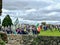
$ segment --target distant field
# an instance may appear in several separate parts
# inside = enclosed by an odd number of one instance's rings
[[[53,32],[49,30],[43,31],[45,30],[41,30],[40,34],[38,35],[45,36],[60,36],[60,32],[57,30],[53,30]]]

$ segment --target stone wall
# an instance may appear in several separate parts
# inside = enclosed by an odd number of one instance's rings
[[[8,43],[12,45],[60,45],[60,37],[56,36],[52,37],[54,36],[44,36],[32,35],[8,35]]]

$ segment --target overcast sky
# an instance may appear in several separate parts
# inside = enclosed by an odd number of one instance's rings
[[[50,22],[51,20],[53,24],[53,22],[56,23],[56,22],[60,23],[59,20],[60,22],[60,0],[11,0],[13,1],[9,0],[3,0],[3,9],[2,10],[3,12],[1,17],[3,21],[3,18],[8,14],[9,14],[13,21],[14,22],[18,16],[20,22],[22,22],[33,23],[31,22],[36,23],[42,21],[47,21]]]

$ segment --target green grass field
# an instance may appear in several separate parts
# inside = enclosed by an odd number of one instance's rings
[[[43,36],[60,36],[60,32],[57,30],[49,31],[51,30],[45,30],[47,31],[41,30],[40,34],[38,35]]]

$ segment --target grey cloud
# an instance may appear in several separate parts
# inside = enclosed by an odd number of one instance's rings
[[[48,13],[46,14],[53,12],[60,12],[60,9],[53,9],[51,10],[42,10],[39,12],[44,13]]]
[[[20,9],[24,10],[23,9],[36,8],[38,9],[39,8],[45,7],[49,5],[50,5],[50,3],[42,2],[44,1],[38,2],[34,1],[28,2],[30,1],[17,1],[11,2],[7,1],[7,2],[8,3],[4,2],[4,0],[3,0],[4,4],[3,2],[3,8],[12,10],[16,9],[14,10],[18,9],[22,10]]]
[[[42,18],[24,18],[25,20],[29,20],[40,21],[44,20],[47,21],[60,21],[60,17],[44,17],[46,18],[40,17]]]
[[[33,13],[35,14],[30,14],[26,16],[22,16],[20,17],[26,20],[29,20],[40,21],[44,20],[49,21],[60,21],[60,14],[59,16],[60,13],[55,14],[55,15],[50,16],[46,16],[49,14],[45,15],[39,14],[38,16],[38,13]]]
[[[3,8],[10,10],[15,10],[19,9],[19,10],[25,7],[27,4],[23,2],[12,2],[8,3],[3,3]]]
[[[36,1],[21,1],[21,0],[12,0],[12,1],[9,1],[9,0],[7,1],[7,3],[6,3],[6,0],[3,0],[4,3],[3,3],[3,8],[11,11],[11,10],[20,10],[21,12],[19,12],[17,11],[19,13],[19,16],[14,14],[12,14],[12,15],[9,13],[7,12],[8,14],[10,14],[10,16],[16,18],[18,16],[18,18],[23,18],[23,20],[43,21],[42,20],[45,20],[45,21],[60,21],[60,16],[59,15],[60,15],[59,11],[60,12],[60,9],[59,8],[51,9],[51,10],[45,9],[45,7],[47,7],[53,5],[53,3],[48,3],[49,2],[39,1],[39,2],[36,2]],[[28,14],[25,14],[25,12],[23,11],[30,10],[30,9],[36,9],[36,11],[35,12],[29,12]],[[53,15],[51,14],[51,16],[48,16],[50,13],[52,13],[52,12],[57,12],[58,13]],[[47,0],[46,0],[47,1]],[[57,2],[56,3],[57,3]],[[55,7],[55,6],[54,6]],[[40,10],[39,10],[40,9]],[[22,12],[22,13],[21,12]],[[25,15],[24,14],[25,14]]]

